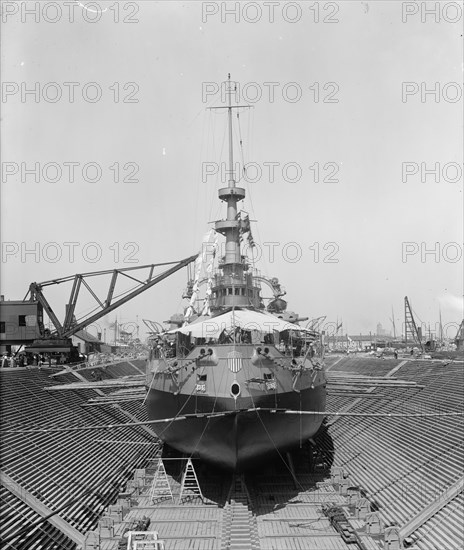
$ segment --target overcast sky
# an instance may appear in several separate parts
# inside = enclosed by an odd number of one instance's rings
[[[288,308],[310,318],[327,314],[328,320],[341,319],[349,333],[374,331],[379,321],[389,331],[392,307],[398,327],[403,319],[403,298],[407,294],[420,321],[434,326],[441,306],[443,323],[459,323],[462,318],[463,182],[462,3],[430,15],[422,13],[424,2],[305,2],[270,5],[252,3],[231,15],[232,2],[119,2],[119,14],[113,0],[90,3],[42,2],[36,15],[21,11],[14,2],[4,2],[2,38],[2,293],[8,299],[23,299],[29,284],[76,273],[183,259],[197,252],[210,221],[226,216],[216,197],[222,175],[205,177],[205,163],[225,162],[225,116],[205,109],[221,103],[220,94],[211,94],[229,74],[243,86],[240,102],[254,107],[239,114],[244,157],[237,146],[240,133],[235,129],[236,160],[249,163],[247,197],[242,207],[249,213],[262,258],[258,266],[266,276],[277,276],[287,291]],[[162,321],[184,309],[185,270],[117,310],[122,322],[146,319]],[[58,316],[62,318],[69,288],[60,286],[51,293]],[[77,313],[85,312],[93,302],[84,298]],[[40,163],[37,177],[26,171]],[[270,166],[276,167],[272,182]],[[438,167],[436,175],[426,171]]]

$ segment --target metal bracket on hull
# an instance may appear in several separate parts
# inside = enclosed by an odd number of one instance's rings
[[[300,390],[297,390],[296,387],[295,388],[297,382],[301,375],[301,371],[298,371],[293,374],[292,388],[294,392],[300,393]]]
[[[171,372],[171,378],[175,386],[179,389],[180,387],[178,379],[177,374],[176,372]]]

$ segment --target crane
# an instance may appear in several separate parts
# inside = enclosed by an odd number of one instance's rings
[[[28,292],[23,300],[30,296],[30,301],[34,301],[39,303],[48,316],[54,327],[49,336],[43,332],[43,337],[51,341],[55,341],[57,345],[61,345],[76,333],[142,293],[197,259],[197,254],[179,261],[162,263],[77,274],[38,283],[34,282],[30,284]],[[61,323],[51,306],[44,293],[44,289],[49,286],[62,284],[72,281],[72,287],[66,309],[65,319]],[[97,304],[97,311],[79,320],[76,320],[75,313],[78,300],[82,287],[86,288]],[[91,285],[91,279],[110,276],[108,287],[104,295],[100,295]],[[124,277],[136,282],[135,287],[116,296],[115,291],[117,283]],[[166,268],[160,273],[155,274],[155,268]],[[145,276],[140,277],[137,273],[145,271]]]
[[[405,309],[405,341],[406,347],[408,344],[408,339],[411,344],[415,344],[420,347],[421,351],[424,352],[424,346],[422,342],[422,336],[420,327],[417,327],[409,300],[406,295],[404,299]]]
[[[463,351],[464,347],[464,320],[463,318],[459,327],[454,341],[457,347],[457,351]]]

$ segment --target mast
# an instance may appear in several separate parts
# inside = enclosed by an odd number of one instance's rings
[[[439,307],[439,341],[440,347],[443,347],[443,329],[441,311],[441,307]]]
[[[216,296],[216,307],[254,306],[259,307],[260,300],[259,293],[259,287],[254,284],[247,263],[242,259],[240,247],[240,237],[241,221],[238,215],[237,203],[245,198],[245,189],[236,185],[233,163],[233,140],[232,113],[234,109],[247,108],[251,105],[232,105],[232,93],[236,91],[236,83],[231,81],[230,75],[225,83],[227,96],[227,105],[218,107],[211,107],[210,110],[227,109],[228,157],[228,186],[218,190],[219,199],[227,204],[227,215],[225,220],[215,221],[215,230],[225,237],[225,254],[218,266],[223,273],[216,276],[215,283],[212,289]]]
[[[235,83],[231,81],[229,72],[226,84],[226,91],[228,95],[228,120],[229,152],[229,167],[228,171],[229,177],[226,197],[223,193],[223,189],[219,189],[219,198],[222,200],[226,199],[227,205],[227,220],[229,223],[224,234],[226,238],[226,253],[225,264],[241,264],[240,245],[240,236],[239,234],[240,222],[237,218],[237,202],[245,198],[245,190],[236,188],[235,177],[233,165],[233,141],[232,118],[232,92],[236,90]],[[231,266],[236,270],[239,265]],[[238,269],[239,273],[242,270]]]
[[[230,73],[228,75],[228,110],[228,118],[229,140],[229,182],[228,180],[229,187],[235,187],[234,171],[233,166],[233,148],[232,117],[232,107],[231,100],[232,90],[231,86]]]
[[[393,306],[392,309],[392,316],[391,318],[393,330],[393,338],[396,339],[396,331],[395,320]]]

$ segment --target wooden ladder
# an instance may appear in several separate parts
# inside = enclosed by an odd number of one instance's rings
[[[150,490],[150,500],[152,503],[159,500],[166,499],[170,499],[174,500],[168,477],[165,468],[164,464],[162,459],[160,459],[154,477]]]
[[[199,497],[204,503],[204,498],[200,487],[196,473],[190,458],[188,458],[184,472],[182,478],[181,487],[179,497],[179,504],[181,503],[183,498],[190,498]]]

